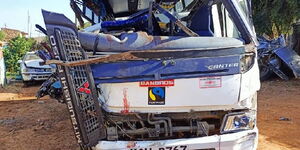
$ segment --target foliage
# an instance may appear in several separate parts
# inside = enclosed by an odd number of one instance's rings
[[[20,73],[16,73],[6,72],[6,76],[5,74],[7,80],[8,79],[16,79],[16,77],[20,75]]]
[[[253,5],[253,16],[254,24],[258,33],[261,34],[265,33],[266,34],[273,37],[281,34],[285,34],[290,33],[290,32],[292,28],[292,24],[296,22],[300,17],[300,1],[298,0],[252,0],[253,2],[252,7]]]
[[[4,40],[5,36],[6,36],[4,32],[2,31],[0,31],[0,41]]]
[[[50,47],[52,46],[49,45],[49,41],[47,36],[44,36],[42,40],[39,42],[35,42],[32,47],[33,50],[40,50],[45,49],[41,44],[41,43],[45,43]]]
[[[13,73],[18,71],[20,67],[19,63],[18,65],[18,60],[21,60],[22,58],[26,53],[27,52],[31,50],[36,43],[36,42],[34,39],[22,37],[17,37],[11,40],[10,39],[8,46],[5,48],[4,49],[3,54],[4,52],[5,64],[8,71]]]
[[[76,27],[80,30],[84,29],[91,26],[92,24],[89,22],[85,22],[83,27],[80,26]]]

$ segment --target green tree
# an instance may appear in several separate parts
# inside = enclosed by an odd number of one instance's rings
[[[89,22],[85,22],[83,27],[79,26],[76,27],[80,30],[81,30],[91,26],[92,24]]]
[[[0,41],[4,40],[5,36],[6,36],[4,32],[2,31],[0,31]]]
[[[253,16],[254,24],[256,28],[256,30],[259,34],[263,34],[264,33],[272,37],[277,36],[281,34],[285,34],[290,33],[292,28],[292,24],[296,22],[300,17],[300,0],[252,0],[253,2]]]
[[[22,37],[17,37],[11,40],[10,39],[8,46],[5,48],[4,49],[3,54],[4,52],[5,64],[8,71],[13,73],[17,72],[20,68],[19,63],[18,65],[18,60],[21,60],[22,58],[26,53],[26,52],[30,51],[35,44],[36,43],[34,39]]]

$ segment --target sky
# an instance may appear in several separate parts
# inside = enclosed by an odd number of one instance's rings
[[[42,15],[41,10],[42,9],[55,12],[62,13],[74,22],[75,18],[75,16],[69,4],[71,2],[68,0],[0,0],[0,28],[6,27],[9,28],[20,30],[24,32],[28,32],[28,13],[29,11],[30,21],[30,26],[29,24],[30,30],[29,28],[32,37],[42,36],[44,35],[36,31],[35,24],[39,24],[43,27],[45,26],[44,23]]]

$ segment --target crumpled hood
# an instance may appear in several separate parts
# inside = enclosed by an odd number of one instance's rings
[[[40,59],[36,60],[29,60],[24,62],[26,67],[33,68],[44,68],[42,69],[50,68],[54,68],[49,65],[39,65],[41,64],[39,63],[44,61],[42,59],[38,60]]]

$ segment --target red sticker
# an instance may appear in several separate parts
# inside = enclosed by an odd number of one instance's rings
[[[206,77],[204,78],[200,78],[199,80],[199,84],[200,88],[217,88],[222,87],[222,78],[220,77]]]
[[[172,79],[168,80],[164,80],[148,81],[141,81],[140,83],[140,87],[161,87],[174,86],[174,80]]]
[[[90,94],[91,94],[91,90],[89,88],[89,83],[87,82],[85,82],[82,86],[78,88],[78,91],[83,93]]]

